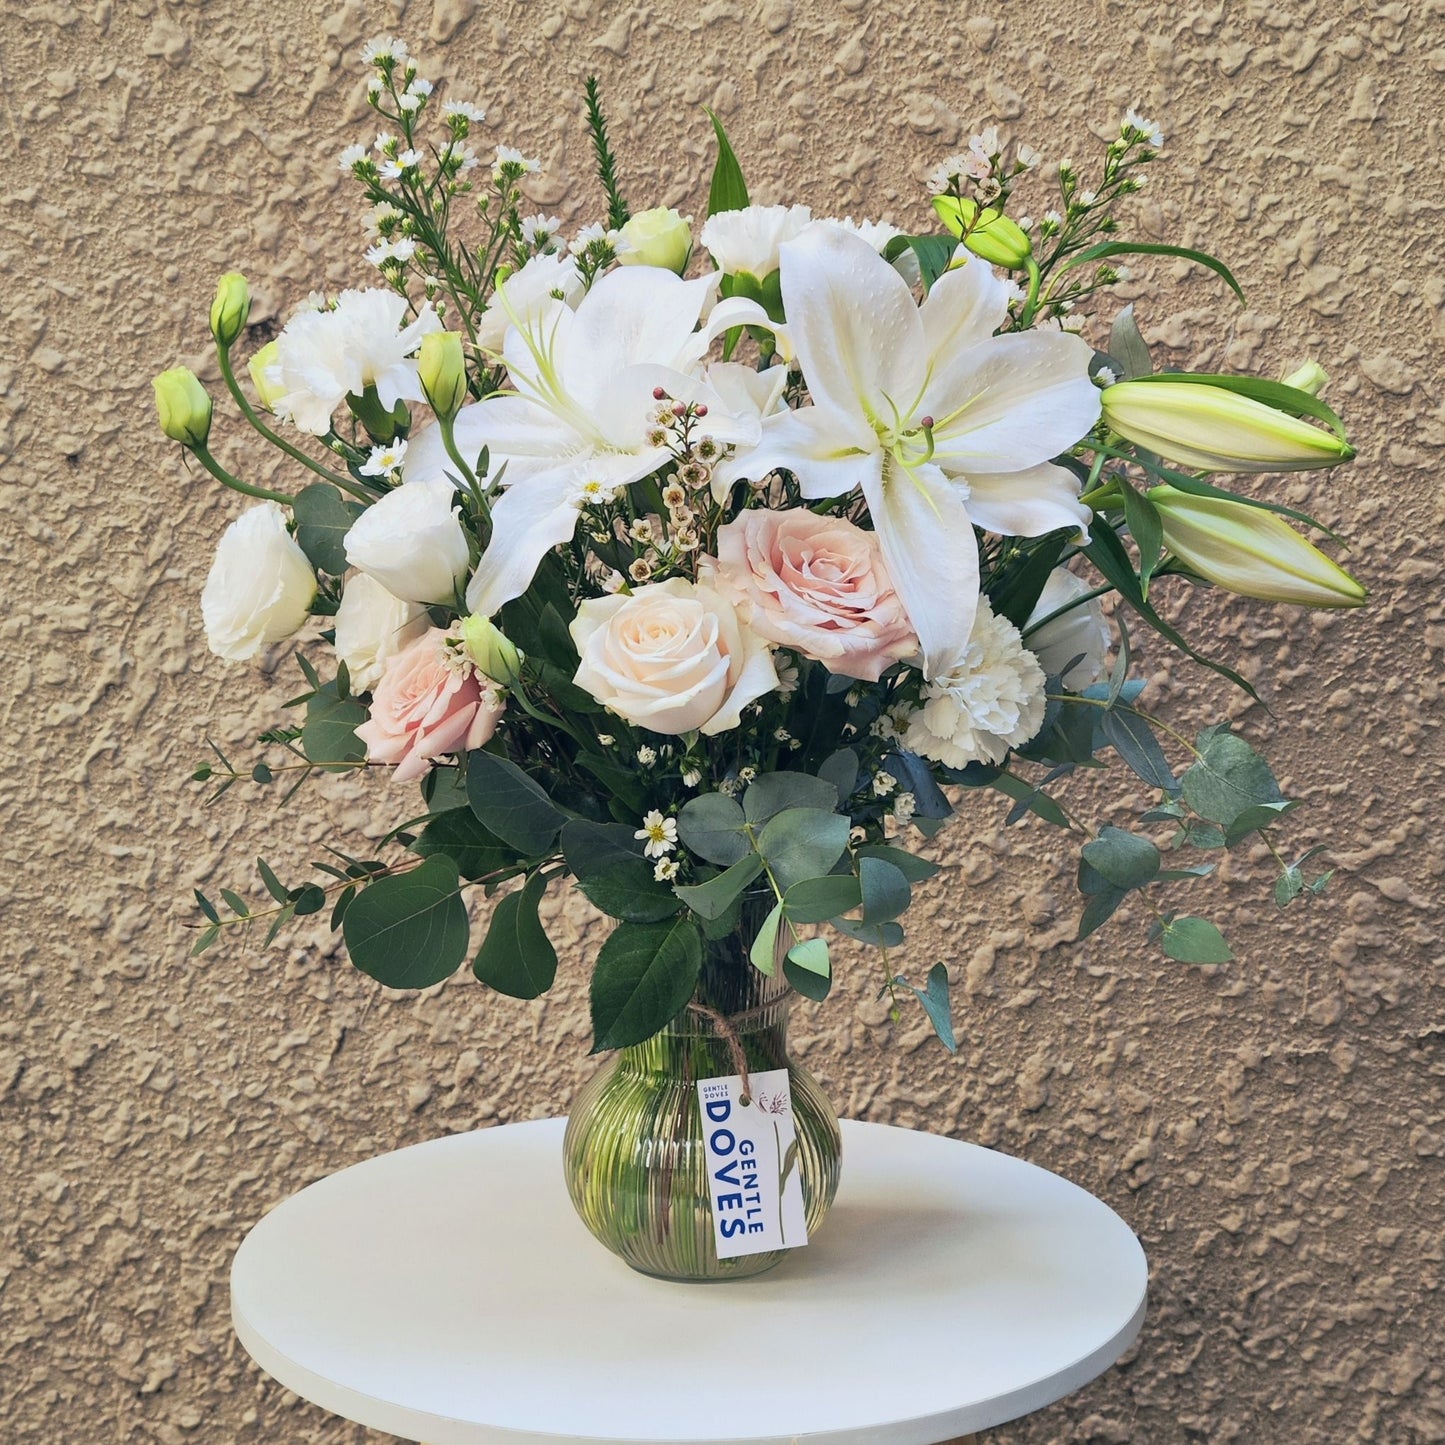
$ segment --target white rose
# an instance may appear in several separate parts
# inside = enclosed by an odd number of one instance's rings
[[[679,734],[695,730],[711,735],[739,725],[742,708],[779,684],[767,643],[740,624],[732,604],[710,588],[674,579],[621,594],[584,601],[570,629],[582,660],[573,681],[627,721],[659,733]]]
[[[315,574],[303,551],[287,531],[285,511],[269,500],[249,509],[227,527],[221,538],[200,600],[210,650],[229,661],[251,659],[264,644],[280,641],[296,632],[307,620],[317,590]]]
[[[409,602],[429,604],[452,604],[468,572],[469,560],[467,539],[459,518],[460,508],[454,504],[455,487],[449,480],[411,481],[389,492],[369,508],[350,526],[345,543],[348,562],[371,576],[396,597]]]
[[[1077,693],[1103,676],[1111,640],[1109,626],[1098,598],[1080,604],[1031,631],[1036,624],[1082,597],[1091,590],[1084,581],[1065,568],[1056,568],[1051,572],[1038,601],[1025,625],[1025,645],[1037,656],[1047,675],[1060,676],[1066,690]]]
[[[359,571],[346,582],[342,598],[334,620],[335,634],[334,644],[338,659],[346,664],[352,688],[358,692],[371,691],[380,679],[387,663],[410,643],[427,631],[429,625],[424,606],[396,597],[371,576]]]

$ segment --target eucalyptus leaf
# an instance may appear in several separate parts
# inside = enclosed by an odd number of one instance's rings
[[[818,776],[832,784],[837,794],[836,807],[844,807],[857,787],[860,762],[858,753],[853,748],[843,748],[831,754],[818,769]]]
[[[547,881],[539,871],[527,878],[522,888],[504,896],[495,904],[488,932],[472,964],[472,971],[479,980],[499,993],[522,999],[536,998],[550,988],[555,978],[558,962],[557,954],[540,920],[538,909]]]
[[[834,784],[821,777],[795,772],[782,771],[762,774],[747,789],[741,802],[747,823],[759,828],[773,817],[789,808],[832,810],[837,804],[837,790]]]
[[[903,943],[905,936],[902,926],[893,920],[879,924],[871,924],[844,918],[830,920],[833,927],[846,936],[870,946],[888,948],[897,947]]]
[[[918,999],[941,1042],[952,1055],[958,1053],[952,1017],[950,982],[946,966],[941,962],[934,965],[929,974],[925,988],[920,989],[900,979]]]
[[[1240,737],[1223,727],[1204,730],[1197,740],[1200,756],[1180,779],[1184,800],[1202,818],[1229,828],[1248,808],[1282,801],[1280,791],[1267,762]]]
[[[340,696],[335,681],[322,686],[307,702],[300,744],[309,762],[329,772],[349,771],[353,766],[364,762],[367,756],[365,746],[356,735],[355,729],[367,721],[367,708],[354,698]]]
[[[364,888],[345,911],[343,935],[351,960],[360,970],[390,988],[424,989],[454,974],[467,954],[469,923],[455,862],[444,854],[436,854],[408,872],[381,877]]]
[[[1177,961],[1196,964],[1219,964],[1231,961],[1234,956],[1220,930],[1210,921],[1196,917],[1185,916],[1167,920],[1163,926],[1161,938],[1166,955]]]
[[[1093,895],[1083,911],[1076,935],[1076,942],[1086,938],[1108,920],[1128,895],[1127,890],[1107,884],[1103,889]]]
[[[864,923],[878,924],[896,919],[906,911],[911,901],[911,887],[902,870],[889,860],[875,856],[862,856],[858,861]]]
[[[1113,746],[1130,770],[1151,786],[1170,794],[1179,792],[1179,783],[1150,724],[1136,712],[1116,707],[1104,712],[1099,723],[1104,738]],[[1157,821],[1146,814],[1145,821]]]
[[[856,851],[857,858],[877,858],[887,861],[897,868],[910,883],[926,881],[941,871],[938,865],[895,846],[880,844],[867,844],[859,847]]]
[[[1106,824],[1100,831],[1098,836],[1082,847],[1082,857],[1100,876],[1115,887],[1130,890],[1144,887],[1155,878],[1161,865],[1161,855],[1156,845],[1147,838]]]
[[[832,982],[831,965],[827,943],[822,938],[813,938],[792,944],[784,959],[784,975],[790,985],[803,996],[815,1002],[824,1000],[830,991]]]
[[[296,541],[314,567],[333,576],[343,576],[348,566],[344,544],[346,534],[363,509],[358,503],[346,501],[338,489],[327,482],[317,482],[306,487],[296,495],[292,508],[296,526]]]
[[[783,897],[783,909],[789,921],[795,924],[812,924],[826,921],[858,907],[862,899],[859,880],[851,874],[833,874],[828,876],[802,880],[789,887]]]
[[[593,1053],[630,1046],[650,1038],[679,1014],[694,992],[702,960],[702,939],[695,923],[683,916],[673,921],[645,924],[620,923],[598,951],[590,989],[591,1014],[594,1037]]]
[[[715,792],[700,795],[688,801],[679,812],[677,816],[679,839],[690,851],[705,860],[726,867],[738,862],[752,850],[743,832],[745,819],[742,807],[726,794]]]
[[[673,892],[694,912],[708,920],[718,919],[740,898],[747,888],[763,871],[763,861],[755,854],[750,854],[704,883],[677,887]]]
[[[770,977],[775,976],[775,960],[779,930],[783,919],[782,905],[778,904],[771,910],[750,947],[750,962],[763,974]]]
[[[765,860],[778,888],[785,893],[797,882],[828,875],[847,848],[851,820],[842,815],[816,808],[792,808],[773,816],[758,836],[758,850]]]

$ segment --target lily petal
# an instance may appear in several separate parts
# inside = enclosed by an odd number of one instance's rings
[[[558,458],[587,444],[553,415],[520,396],[497,396],[463,407],[454,421],[454,440],[463,459],[473,464],[484,446],[489,448],[493,475],[504,460],[508,462],[506,484],[537,470],[540,462],[546,470],[556,466]],[[411,439],[402,469],[405,482],[436,480],[455,475],[456,468],[445,448],[440,427],[433,424],[417,432]]]
[[[979,561],[974,530],[960,493],[935,466],[924,464],[907,471],[890,455],[878,479],[864,483],[863,490],[891,579],[920,641],[926,678],[967,645],[979,598]]]
[[[712,486],[715,498],[722,501],[737,479],[757,480],[779,467],[796,474],[804,497],[817,498],[844,495],[858,485],[876,484],[881,476],[882,454],[877,437],[860,417],[816,406],[776,414],[765,419],[757,446],[715,466]]]
[[[1048,463],[1014,472],[989,474],[971,471],[967,475],[968,495],[967,510],[973,522],[985,530],[1003,535],[1035,537],[1066,528],[1079,530],[1087,537],[1087,526],[1093,515],[1090,508],[1079,503],[1080,485],[1078,478],[1066,468]]]
[[[837,226],[815,226],[781,247],[781,290],[791,338],[815,403],[828,411],[890,422],[894,408],[909,409],[925,382],[926,351],[920,313],[904,280],[865,240]]]
[[[1100,415],[1099,392],[1086,373],[1092,351],[1082,339],[1068,334],[1028,332],[992,337],[939,363],[918,409],[935,417],[933,461],[949,473],[1006,472],[1032,467],[1064,452],[1090,430]]]
[[[957,255],[967,259],[938,278],[919,308],[930,358],[939,364],[959,352],[990,338],[1007,317],[1009,283],[995,275],[989,264],[960,247]]]

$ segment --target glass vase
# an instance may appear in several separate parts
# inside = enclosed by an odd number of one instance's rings
[[[720,1260],[716,1255],[703,1126],[696,1085],[699,1080],[738,1073],[733,1044],[742,1048],[750,1073],[785,1068],[789,1073],[807,1230],[811,1239],[833,1202],[839,1177],[841,1142],[836,1113],[811,1074],[788,1057],[787,1024],[792,991],[783,979],[780,959],[771,979],[750,964],[749,949],[774,900],[769,896],[745,899],[738,925],[723,937],[704,942],[704,960],[692,1003],[729,1021],[725,1031],[707,1014],[689,1006],[653,1038],[619,1051],[578,1095],[569,1117],[564,1144],[564,1168],[573,1205],[592,1234],[633,1268],[651,1276],[676,1281],[718,1281],[759,1275],[780,1262],[788,1249]]]

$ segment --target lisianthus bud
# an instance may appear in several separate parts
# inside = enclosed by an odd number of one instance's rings
[[[1228,591],[1249,597],[1321,608],[1354,607],[1362,604],[1367,594],[1359,582],[1296,532],[1275,513],[1224,498],[1193,495],[1162,484],[1147,493],[1161,517],[1165,547],[1194,572]]]
[[[460,409],[468,394],[466,369],[460,332],[431,332],[422,338],[418,359],[419,378],[425,397],[439,418],[451,420]]]
[[[620,234],[627,247],[618,254],[621,264],[642,264],[669,270],[681,275],[688,264],[693,244],[690,224],[674,208],[658,207],[637,214],[623,225]]]
[[[279,345],[274,339],[258,350],[248,361],[248,370],[262,405],[266,410],[274,412],[278,400],[286,394],[286,388],[279,378]]]
[[[228,348],[234,344],[244,329],[250,311],[251,298],[246,277],[240,273],[233,272],[222,275],[210,311],[210,329],[219,347]]]
[[[515,686],[520,677],[521,654],[512,642],[488,618],[474,613],[463,620],[462,635],[466,651],[480,672],[497,684]]]
[[[949,231],[961,239],[968,250],[986,261],[1012,269],[1019,269],[1026,265],[1033,251],[1027,235],[1016,223],[995,209],[984,209],[980,215],[978,204],[972,200],[948,195],[934,197],[934,209]]]
[[[1123,437],[1176,462],[1216,472],[1245,472],[1313,469],[1351,460],[1355,450],[1340,437],[1259,401],[1205,381],[1167,381],[1138,379],[1112,385],[1102,392],[1103,417],[1109,426]]]
[[[1284,384],[1317,397],[1329,380],[1328,374],[1318,362],[1310,361],[1282,379]]]
[[[188,368],[178,367],[167,370],[154,378],[153,383],[160,427],[166,436],[189,447],[204,446],[208,437],[212,418],[212,401],[196,376]]]

